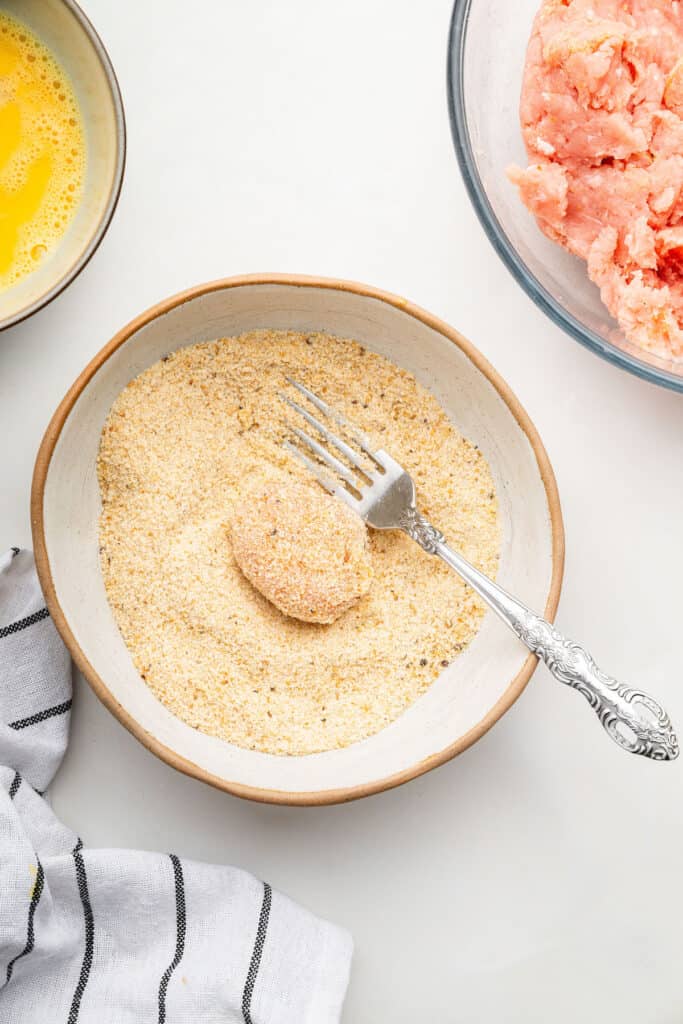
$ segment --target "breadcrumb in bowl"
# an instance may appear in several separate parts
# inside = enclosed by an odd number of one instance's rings
[[[425,694],[445,666],[461,658],[481,626],[485,606],[460,578],[398,531],[367,531],[359,517],[325,492],[282,444],[289,433],[280,393],[288,377],[299,379],[354,421],[378,447],[388,448],[414,477],[420,505],[471,561],[492,577],[497,573],[500,536],[495,485],[482,450],[458,431],[436,399],[409,372],[355,340],[322,333],[263,329],[179,348],[138,375],[118,394],[103,429],[97,466],[102,496],[100,555],[105,588],[116,622],[142,679],[169,710],[193,728],[245,748],[280,755],[306,755],[356,744],[386,728]]]
[[[499,719],[523,689],[537,662],[488,614],[472,643],[445,668],[410,707],[385,728],[349,746],[290,758],[245,748],[193,728],[172,712],[141,679],[108,606],[99,563],[98,524],[101,508],[95,471],[101,430],[118,395],[132,379],[183,346],[207,343],[218,337],[236,337],[267,325],[299,332],[361,338],[364,348],[412,374],[435,398],[459,432],[477,446],[490,468],[497,496],[501,536],[498,580],[553,619],[557,604],[563,564],[562,522],[553,474],[538,436],[513,394],[476,350],[453,329],[403,300],[364,286],[320,279],[277,277],[235,278],[198,288],[155,307],[123,330],[84,371],[54,416],[37,458],[32,499],[32,516],[37,565],[51,615],[82,671],[105,704],[147,747],[174,767],[237,795],[275,803],[320,804],[349,800],[398,785],[442,763],[469,747]],[[181,545],[175,554],[187,569],[177,586],[194,586],[194,553]],[[358,607],[329,627],[291,621],[295,629],[336,630]],[[218,524],[207,524],[207,531],[225,529],[226,514]],[[373,595],[379,575],[362,603]]]

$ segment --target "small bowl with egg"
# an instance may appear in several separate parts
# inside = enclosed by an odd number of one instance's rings
[[[70,284],[91,258],[105,234],[117,204],[123,178],[125,158],[125,119],[119,88],[109,57],[92,25],[74,0],[5,0],[0,6],[0,219],[0,330],[8,328],[40,309]]]
[[[360,284],[318,278],[270,275],[233,278],[193,288],[150,309],[120,331],[79,376],[51,420],[35,463],[31,520],[37,566],[51,615],[77,664],[103,703],[143,744],[175,768],[238,796],[274,803],[313,805],[345,801],[386,790],[446,762],[476,742],[519,697],[537,662],[461,582],[399,531],[373,531],[334,512],[329,498],[284,447],[286,411],[279,396],[301,379],[356,422],[369,438],[401,459],[416,479],[419,503],[467,556],[552,620],[559,600],[565,544],[555,477],[540,438],[514,394],[473,345],[445,323],[403,299]]]

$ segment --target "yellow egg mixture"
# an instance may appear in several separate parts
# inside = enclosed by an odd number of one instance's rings
[[[63,235],[74,213],[82,191],[86,156],[82,121],[73,90],[65,73],[42,43],[20,22],[0,11],[0,291],[7,289],[35,269]]]

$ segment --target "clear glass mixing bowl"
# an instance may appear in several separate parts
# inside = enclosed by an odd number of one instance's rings
[[[469,194],[482,224],[493,245],[514,276],[540,308],[568,334],[610,362],[649,381],[683,392],[683,364],[661,359],[630,344],[602,304],[597,288],[589,281],[584,264],[545,237],[518,197],[517,189],[507,180],[506,169],[510,164],[528,165],[521,134],[518,109],[525,55],[530,29],[541,0],[455,0],[450,30],[448,64],[448,87],[450,116],[455,149]]]

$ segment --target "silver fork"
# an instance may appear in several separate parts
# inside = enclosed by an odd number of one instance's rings
[[[302,384],[288,378],[288,382],[324,417],[342,427],[355,446],[351,446],[331,431],[305,407],[284,393],[281,397],[323,440],[343,457],[344,461],[304,430],[288,423],[293,438],[284,442],[286,448],[303,463],[325,489],[342,500],[376,530],[401,529],[431,555],[438,556],[460,576],[513,631],[532,653],[542,659],[557,680],[577,690],[587,699],[609,736],[626,751],[659,761],[672,761],[679,756],[679,745],[668,715],[659,703],[643,692],[629,688],[601,671],[586,649],[564,637],[549,623],[507,592],[448,546],[443,535],[417,510],[415,487],[411,477],[384,449],[373,450],[368,439],[344,417]],[[334,480],[323,471],[323,464],[336,475]],[[365,461],[359,456],[357,448],[366,456]]]

